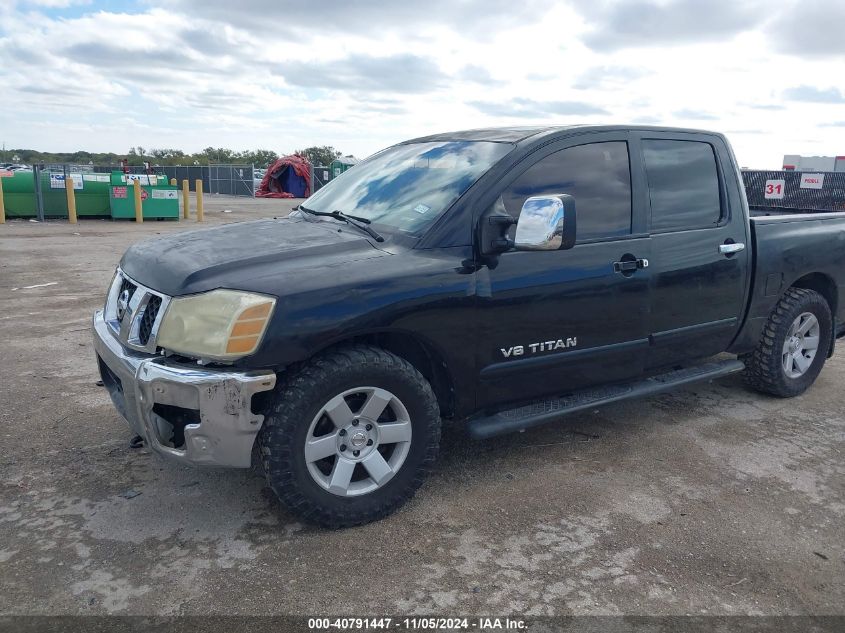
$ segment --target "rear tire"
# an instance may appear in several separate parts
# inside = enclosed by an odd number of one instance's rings
[[[328,528],[341,528],[375,521],[392,513],[412,497],[432,468],[437,455],[440,437],[440,416],[436,397],[426,379],[407,361],[382,349],[370,346],[356,346],[330,352],[314,359],[281,381],[275,392],[258,439],[265,475],[271,488],[286,507],[302,518]]]
[[[776,305],[763,331],[762,337],[754,351],[739,358],[746,363],[744,378],[747,385],[758,391],[784,398],[800,395],[814,383],[825,363],[832,339],[832,317],[830,308],[824,297],[815,291],[798,288],[790,288]]]

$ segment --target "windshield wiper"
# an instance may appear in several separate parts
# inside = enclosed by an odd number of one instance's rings
[[[301,204],[297,208],[316,216],[324,216],[331,217],[348,218],[366,224],[371,224],[371,220],[359,216],[349,215],[337,210],[330,212],[317,211],[308,208]]]
[[[372,222],[366,218],[346,214],[338,210],[330,212],[318,211],[307,208],[300,204],[297,209],[316,216],[331,217],[343,221],[364,231],[378,242],[383,242],[384,238],[368,225]]]

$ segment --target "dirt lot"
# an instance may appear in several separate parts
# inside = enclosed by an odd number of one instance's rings
[[[408,506],[383,522],[336,533],[304,525],[278,506],[256,470],[200,470],[174,466],[145,451],[128,448],[130,434],[97,379],[88,325],[124,248],[142,237],[195,228],[195,222],[119,223],[95,220],[78,223],[14,221],[0,228],[0,613],[271,614],[620,614],[842,614],[845,596],[845,354],[831,360],[813,390],[793,401],[778,400],[749,393],[736,378],[595,411],[531,432],[484,442],[469,442],[457,428],[446,432],[437,472]],[[291,202],[211,198],[206,201],[208,224],[285,214]]]

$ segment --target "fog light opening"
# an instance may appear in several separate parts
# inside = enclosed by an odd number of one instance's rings
[[[153,407],[154,420],[156,425],[157,439],[161,445],[178,450],[185,450],[185,427],[190,424],[200,425],[200,415],[199,410],[157,403]]]

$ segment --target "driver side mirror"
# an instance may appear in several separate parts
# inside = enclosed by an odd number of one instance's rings
[[[518,220],[515,239],[516,250],[560,250],[573,248],[576,241],[576,211],[574,198],[566,193],[558,195],[546,195],[529,197],[524,203]]]

